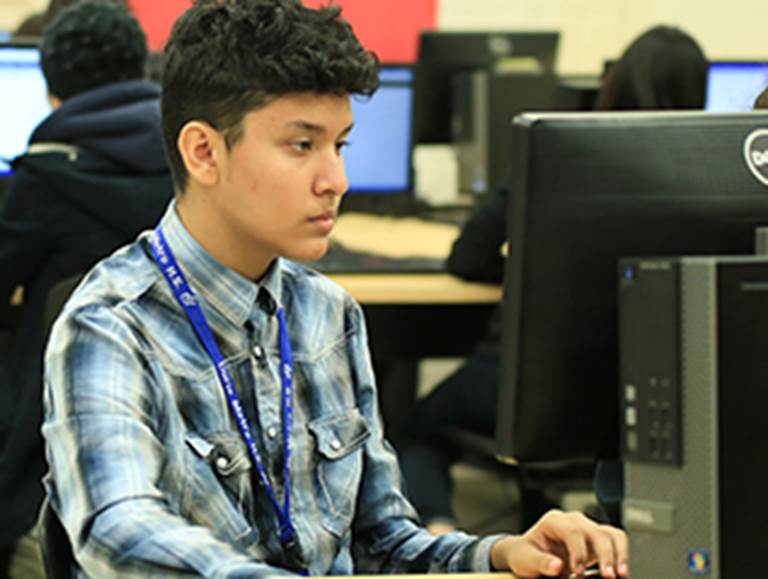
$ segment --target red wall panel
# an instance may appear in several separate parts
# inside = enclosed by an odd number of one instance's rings
[[[366,47],[376,52],[381,60],[387,62],[411,62],[415,60],[417,52],[418,33],[422,30],[435,28],[437,0],[335,0],[342,9],[342,14],[353,26],[356,33]],[[327,0],[303,0],[306,5],[314,7],[327,4]]]
[[[151,50],[162,50],[175,20],[181,13],[191,6],[193,0],[129,0],[128,4],[144,29]]]
[[[387,62],[411,62],[416,58],[418,34],[420,30],[435,28],[437,0],[335,0],[342,8],[344,17],[351,22],[358,36],[366,47],[377,52],[381,60]],[[178,15],[191,5],[191,0],[129,0],[129,4],[144,28],[151,49],[156,50],[162,49],[173,23]],[[327,4],[329,0],[303,0],[306,5],[314,7]]]

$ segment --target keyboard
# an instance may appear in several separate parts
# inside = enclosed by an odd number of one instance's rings
[[[346,273],[441,273],[445,271],[445,260],[441,258],[417,257],[395,258],[361,251],[351,250],[336,242],[331,242],[328,251],[321,259],[306,263],[311,267],[323,273],[329,274]]]

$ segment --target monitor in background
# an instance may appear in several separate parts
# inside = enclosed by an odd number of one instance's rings
[[[410,193],[412,186],[411,154],[412,140],[413,69],[403,66],[383,65],[380,72],[381,88],[370,98],[353,96],[351,100],[354,122],[354,127],[349,137],[350,146],[344,149],[345,163],[349,180],[349,193],[378,195]]]
[[[32,131],[51,111],[47,99],[47,87],[40,66],[38,48],[28,45],[0,44],[0,177],[8,177],[12,171],[8,162],[25,151]]]
[[[755,99],[768,85],[768,62],[712,62],[709,67],[707,82],[707,92],[705,106],[705,110],[711,112],[736,112],[752,110]]]
[[[509,255],[506,266],[503,305],[502,363],[497,424],[497,450],[500,457],[529,462],[592,460],[596,455],[615,456],[618,449],[618,392],[617,263],[621,256],[754,254],[755,228],[768,223],[768,177],[762,175],[768,166],[748,165],[745,149],[747,142],[762,156],[768,147],[768,113],[724,114],[699,113],[571,113],[527,114],[515,119],[511,166],[513,177],[509,207]]]
[[[452,85],[458,73],[482,69],[490,69],[496,72],[536,72],[554,75],[555,61],[559,37],[558,32],[421,32],[416,70],[416,87],[414,111],[415,141],[421,143],[446,143],[451,141],[451,103]]]

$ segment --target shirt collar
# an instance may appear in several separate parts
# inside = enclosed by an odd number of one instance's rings
[[[226,266],[209,254],[192,236],[178,217],[175,199],[169,206],[161,221],[161,225],[167,241],[190,284],[203,298],[235,325],[242,326],[250,316],[253,307],[262,307],[271,313],[279,303],[278,297],[281,290],[280,264],[275,260],[259,283],[254,283]]]

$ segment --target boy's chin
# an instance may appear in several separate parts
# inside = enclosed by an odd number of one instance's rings
[[[291,255],[285,255],[290,259],[297,261],[314,261],[320,259],[327,253],[330,243],[327,239],[315,242],[298,250]]]

